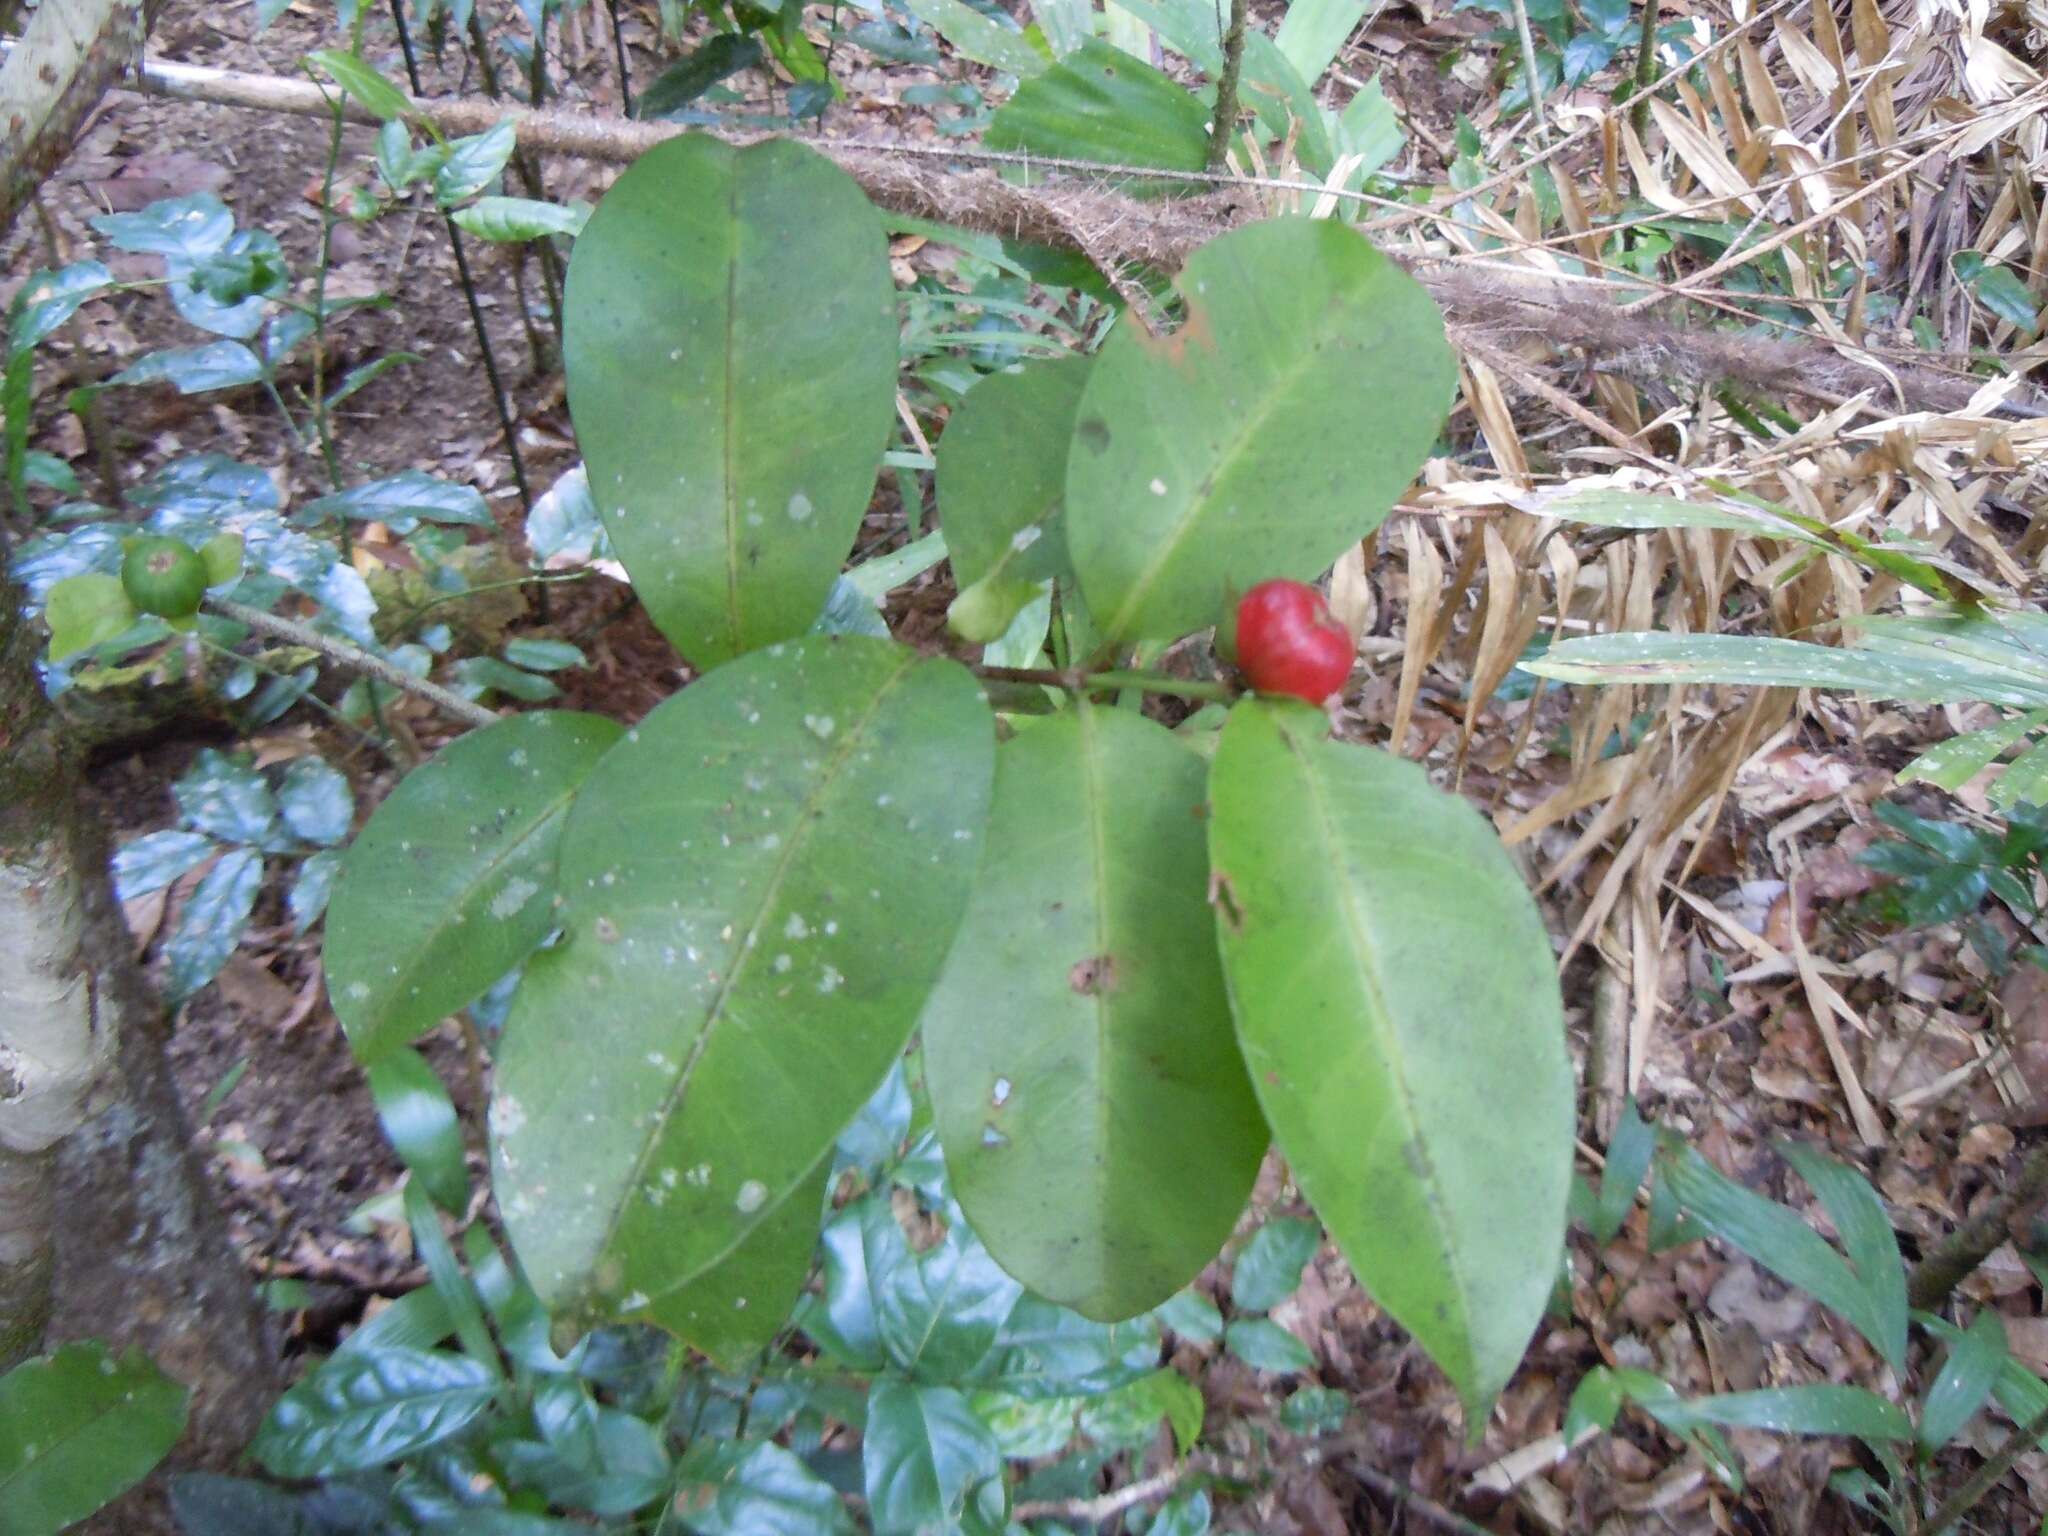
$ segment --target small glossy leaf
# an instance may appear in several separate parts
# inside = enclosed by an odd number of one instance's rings
[[[122,846],[112,860],[117,896],[124,901],[159,890],[194,869],[219,848],[217,842],[200,832],[177,830],[165,830],[143,836]]]
[[[1314,1358],[1308,1348],[1293,1334],[1266,1317],[1234,1319],[1225,1330],[1224,1343],[1231,1353],[1256,1369],[1280,1373],[1304,1372],[1313,1368]]]
[[[329,77],[372,115],[384,120],[405,117],[415,110],[409,97],[357,54],[334,50],[320,50],[307,55],[306,63]]]
[[[334,1354],[277,1401],[249,1450],[272,1475],[288,1478],[330,1477],[376,1467],[435,1445],[462,1431],[490,1403],[496,1384],[492,1373],[480,1362],[446,1352],[389,1346]]]
[[[51,1536],[82,1520],[144,1477],[182,1435],[187,1412],[188,1390],[166,1376],[138,1349],[116,1358],[95,1340],[68,1344],[52,1354],[25,1361],[0,1376],[0,1528],[10,1536]]]
[[[198,753],[187,773],[174,784],[173,793],[182,817],[191,827],[229,842],[253,843],[261,841],[277,810],[272,791],[261,775],[241,759],[207,748]]]
[[[587,658],[582,650],[571,642],[535,637],[519,637],[506,642],[505,658],[518,667],[545,672],[587,665]]]
[[[464,657],[455,664],[454,672],[458,691],[470,698],[484,698],[495,691],[525,702],[538,703],[559,696],[560,687],[549,679],[511,665],[494,657]]]
[[[623,731],[612,722],[592,715],[556,712],[521,715],[461,738],[403,781],[371,818],[345,856],[328,915],[325,955],[330,997],[359,1060],[367,1061],[418,1036],[482,993],[534,949],[554,924],[555,854],[564,815],[585,777]]]
[[[447,146],[448,152],[434,173],[433,186],[436,200],[444,206],[452,206],[484,189],[500,174],[516,147],[516,129],[508,119],[482,134],[455,139]]]
[[[958,590],[992,578],[1032,584],[1068,573],[1061,512],[1065,491],[1067,448],[1092,359],[1076,356],[1027,364],[1018,371],[990,374],[974,386],[952,413],[935,450],[937,498]]]
[[[1201,171],[1207,164],[1209,109],[1194,95],[1159,70],[1106,42],[1090,38],[1052,67],[1025,81],[992,117],[984,138],[991,149],[1180,171]],[[1122,190],[1139,195],[1191,190],[1185,182],[1122,182]]]
[[[263,377],[263,367],[255,353],[239,340],[223,340],[198,347],[162,350],[148,354],[109,380],[114,385],[138,385],[161,382],[171,382],[183,395],[254,383]]]
[[[494,526],[483,498],[474,487],[442,479],[416,470],[408,470],[306,503],[294,515],[294,522],[306,524],[337,516],[387,522],[399,533],[409,533],[419,520],[487,527]]]
[[[45,601],[44,619],[50,630],[49,660],[56,662],[119,637],[135,624],[139,616],[119,577],[107,574],[89,573],[65,577],[49,588]]]
[[[239,944],[263,881],[263,855],[254,848],[242,847],[229,850],[215,863],[180,910],[177,923],[165,947],[166,968],[165,993],[172,1002],[181,1002],[212,980]]]
[[[897,348],[895,299],[880,222],[854,182],[822,156],[791,141],[768,141],[740,150],[698,134],[658,144],[613,184],[574,247],[565,313],[565,355],[570,405],[589,470],[589,484],[616,550],[656,625],[700,668],[805,631],[823,606],[866,508],[893,417]]]
[[[525,198],[502,196],[486,196],[452,214],[453,221],[462,229],[494,243],[522,242],[550,236],[572,237],[580,233],[591,213],[588,205],[567,206]]]
[[[693,1500],[687,1518],[689,1528],[700,1536],[854,1536],[855,1527],[837,1491],[791,1452],[769,1441],[753,1445],[738,1463],[725,1472],[708,1507],[696,1508]]]
[[[987,856],[954,949],[922,1016],[927,1081],[956,1197],[1003,1266],[1042,1295],[1106,1322],[1136,1315],[1163,1301],[1200,1272],[1231,1232],[1269,1139],[1234,1040],[1205,897],[1204,765],[1159,725],[1135,713],[1082,706],[1028,729],[1000,750]],[[1201,1125],[1193,1139],[1161,1134],[1162,1127]]]
[[[9,348],[16,352],[32,348],[52,334],[86,302],[113,286],[114,280],[109,269],[98,261],[87,261],[33,274],[14,298],[9,325]]]
[[[1150,1372],[1158,1364],[1162,1333],[1155,1318],[1149,1316],[1118,1324],[1100,1324],[1027,1292],[1012,1308],[999,1333],[996,1349],[975,1379],[1024,1397],[1085,1396],[1106,1392]]]
[[[872,1309],[874,1333],[890,1365],[903,1375],[942,1382],[965,1379],[987,1360],[1022,1293],[1022,1287],[999,1268],[970,1225],[950,1206],[944,1239],[922,1252],[912,1249],[886,1195],[866,1199],[834,1219],[833,1228],[848,1220],[858,1228],[867,1300]],[[838,1234],[828,1230],[828,1244]]]
[[[1351,1410],[1351,1400],[1344,1392],[1334,1389],[1310,1386],[1298,1389],[1281,1404],[1279,1415],[1281,1423],[1290,1433],[1306,1436],[1332,1435],[1341,1429]]]
[[[1160,338],[1133,324],[1118,325],[1098,354],[1084,389],[1067,465],[1066,544],[1094,619],[1112,641],[1172,639],[1222,619],[1235,591],[1269,576],[1313,580],[1348,546],[1374,531],[1419,468],[1447,412],[1456,372],[1436,305],[1417,282],[1341,221],[1283,217],[1234,230],[1197,250],[1176,284],[1189,312],[1177,331]]]
[[[1951,256],[1952,268],[1985,307],[2000,319],[2013,324],[2028,334],[2038,327],[2040,318],[2033,297],[2026,284],[2009,268],[1999,263],[1987,261],[1982,252],[1962,249]]]
[[[1326,741],[1323,716],[1302,706],[1247,701],[1234,708],[1212,767],[1210,839],[1220,942],[1241,1045],[1267,1119],[1303,1190],[1366,1288],[1453,1379],[1474,1424],[1516,1366],[1552,1292],[1562,1246],[1572,1150],[1573,1097],[1553,950],[1533,901],[1489,825],[1465,803],[1433,787],[1419,768],[1378,752]],[[1430,957],[1484,955],[1452,988]]]
[[[654,710],[587,780],[561,839],[562,942],[534,957],[504,1028],[492,1112],[495,1182],[510,1234],[536,1290],[558,1310],[639,1316],[679,1332],[692,1325],[676,1298],[809,1187],[839,1131],[891,1068],[951,940],[979,849],[993,752],[991,720],[970,675],[955,665],[863,638],[796,640],[714,671]]]
[[[302,935],[325,913],[333,884],[341,866],[342,852],[338,849],[325,849],[303,860],[286,898],[288,911],[293,918],[293,937]]]
[[[1285,1217],[1267,1221],[1256,1231],[1235,1260],[1232,1279],[1232,1302],[1239,1312],[1264,1312],[1279,1304],[1298,1287],[1303,1269],[1320,1244],[1321,1229],[1315,1222]]]
[[[1917,1435],[1921,1452],[1932,1455],[1955,1439],[1986,1401],[2011,1357],[1999,1313],[1987,1307],[1980,1310],[1966,1331],[1953,1340],[1923,1398]]]
[[[235,230],[234,216],[225,203],[211,191],[155,201],[139,211],[94,217],[92,226],[119,250],[144,254],[155,254],[197,262],[219,253],[227,245]]]
[[[346,839],[353,819],[354,796],[347,777],[317,756],[295,759],[285,771],[276,793],[278,810],[287,827],[302,841],[330,847]]]
[[[887,1378],[875,1382],[869,1393],[863,1447],[863,1475],[869,1515],[876,1536],[912,1536],[955,1527],[976,1484],[1001,1474],[1001,1456],[995,1440],[961,1393],[949,1387],[917,1386]]]
[[[1154,1316],[1163,1326],[1185,1339],[1195,1342],[1213,1341],[1221,1337],[1224,1326],[1220,1311],[1215,1304],[1197,1290],[1189,1289],[1178,1293],[1153,1311]]]
[[[1204,1404],[1200,1388],[1175,1369],[1162,1368],[1108,1393],[1083,1400],[1078,1422],[1080,1430],[1096,1443],[1135,1450],[1150,1442],[1163,1418],[1171,1426],[1179,1453],[1186,1456],[1199,1438],[1204,1416]]]

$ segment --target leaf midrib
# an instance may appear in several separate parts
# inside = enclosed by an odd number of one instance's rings
[[[1379,957],[1358,909],[1355,888],[1339,864],[1332,873],[1345,926],[1353,940],[1354,970],[1370,1001],[1369,1019],[1380,1026],[1389,1071],[1410,1140],[1421,1143],[1420,1121],[1400,1053],[1386,1026],[1394,1017],[1381,982]],[[1443,1251],[1466,1318],[1472,1318],[1474,1291],[1464,1271],[1437,1181],[1435,1156],[1425,1152],[1430,1175],[1415,1179],[1435,1216],[1438,1230],[1444,1237]],[[1273,725],[1284,746],[1301,767],[1311,811],[1326,848],[1340,851],[1339,826],[1332,814],[1319,772],[1293,736],[1278,721]],[[1465,1352],[1471,1365],[1477,1366],[1479,1356],[1468,1340]]]
[[[848,730],[797,811],[795,825],[785,843],[750,924],[734,945],[735,960],[704,1013],[704,1021],[669,1091],[655,1115],[630,1172],[612,1204],[601,1239],[592,1254],[592,1263],[612,1248],[635,1188],[639,1187],[669,1124],[683,1107],[697,1067],[718,1030],[731,996],[759,948],[755,942],[779,895],[780,888],[799,851],[806,846],[814,818],[809,814],[823,794],[837,782],[842,768],[891,693],[923,660],[914,652],[898,657],[895,670],[882,680],[854,728]],[[807,1179],[815,1160],[774,1200],[763,1205],[756,1220],[746,1225],[708,1261],[658,1290],[648,1292],[650,1301],[667,1296],[709,1273],[763,1228],[784,1200]]]

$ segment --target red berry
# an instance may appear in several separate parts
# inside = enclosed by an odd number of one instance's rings
[[[1319,590],[1296,581],[1272,580],[1256,585],[1242,597],[1238,608],[1236,642],[1238,666],[1258,692],[1291,695],[1318,705],[1343,686],[1350,674],[1356,650],[1350,635],[1331,613]]]

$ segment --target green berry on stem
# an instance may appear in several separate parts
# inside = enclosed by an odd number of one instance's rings
[[[120,581],[130,600],[140,612],[173,619],[189,617],[197,612],[209,582],[207,565],[198,552],[177,538],[151,536],[127,540]]]

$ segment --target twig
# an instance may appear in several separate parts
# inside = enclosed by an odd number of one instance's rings
[[[1182,1482],[1205,1469],[1208,1458],[1195,1457],[1183,1461],[1165,1471],[1091,1498],[1063,1500],[1037,1500],[1020,1502],[1012,1511],[1012,1521],[1021,1522],[1042,1519],[1080,1522],[1091,1525],[1102,1523],[1140,1504],[1169,1493]]]
[[[1206,165],[1210,171],[1222,171],[1227,165],[1238,114],[1241,67],[1246,43],[1248,0],[1231,0],[1230,20],[1224,42],[1224,59],[1218,79]]]
[[[633,102],[630,81],[629,64],[620,11],[619,0],[609,0],[609,7],[621,93],[622,111],[629,119],[633,113]]]
[[[1965,1516],[2009,1471],[2019,1456],[2033,1447],[2048,1431],[2048,1407],[2044,1407],[2025,1425],[2016,1427],[1997,1452],[1982,1465],[1976,1473],[1939,1506],[1923,1528],[1926,1536],[1942,1536]]]
[[[209,599],[207,605],[222,616],[256,631],[316,651],[336,663],[431,702],[446,713],[478,728],[496,724],[502,718],[495,712],[466,699],[433,682],[414,676],[391,662],[339,638],[330,636],[299,622],[227,599]]]
[[[1930,1310],[1940,1307],[1955,1287],[2011,1236],[2013,1227],[2030,1216],[2048,1197],[2048,1140],[2030,1149],[2014,1182],[1930,1251],[1915,1265],[1908,1279],[1908,1300],[1915,1309]]]

